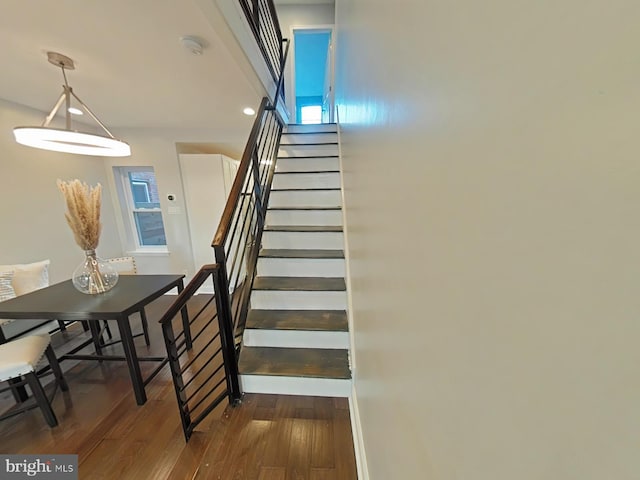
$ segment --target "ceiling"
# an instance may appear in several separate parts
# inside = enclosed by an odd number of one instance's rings
[[[55,51],[71,57],[76,62],[76,69],[67,73],[69,84],[94,113],[111,129],[131,127],[178,128],[249,129],[253,119],[242,114],[244,106],[257,106],[262,94],[233,58],[212,25],[217,24],[198,7],[206,0],[63,0],[36,2],[21,0],[2,0],[2,13],[0,19],[0,63],[3,67],[0,77],[0,98],[40,110],[43,114],[49,111],[62,91],[63,80],[61,70],[48,62],[46,52]],[[206,46],[202,55],[195,56],[180,44],[179,37],[191,34],[202,39]]]

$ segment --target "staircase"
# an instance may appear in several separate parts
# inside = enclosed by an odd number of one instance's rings
[[[348,355],[349,343],[342,220],[342,201],[336,124],[317,125],[289,125],[282,135],[270,197],[257,269],[239,362],[240,378],[244,392],[312,395],[345,397],[351,394],[351,375]]]

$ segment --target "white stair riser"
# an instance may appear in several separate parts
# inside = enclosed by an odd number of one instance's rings
[[[338,141],[337,133],[310,133],[289,135],[285,133],[282,136],[280,145],[310,144],[333,143],[337,143]]]
[[[286,190],[282,191],[271,191],[269,199],[269,207],[294,206],[341,206],[342,198],[340,190],[309,190],[297,191]]]
[[[301,157],[324,156],[332,156],[338,154],[338,150],[337,145],[280,145],[278,153],[278,157]]]
[[[246,375],[240,375],[240,380],[243,392],[250,393],[278,394],[285,395],[300,395],[334,397],[348,397],[351,395],[352,383],[351,379],[334,379],[301,377]]]
[[[336,172],[334,173],[290,173],[286,174],[282,173],[276,173],[273,178],[272,189],[301,188],[340,188],[340,174]]]
[[[272,309],[295,310],[301,309],[314,310],[318,309],[325,310],[346,310],[347,306],[346,297],[346,292],[342,291],[277,291],[255,290],[251,294],[251,308],[256,309]]]
[[[337,124],[289,124],[285,129],[285,133],[300,133],[323,132],[337,132]]]
[[[266,217],[266,225],[287,225],[320,226],[327,225],[331,226],[342,225],[342,210],[269,210]]]
[[[344,240],[342,232],[274,232],[264,231],[262,239],[262,248],[272,249],[344,249]]]
[[[276,167],[276,172],[321,171],[332,170],[336,171],[340,169],[339,161],[339,157],[321,157],[319,158],[281,158],[277,160]]]
[[[349,349],[349,336],[348,332],[330,332],[316,331],[282,330],[245,329],[243,336],[243,346],[267,347],[290,348],[309,348],[332,349]]]
[[[258,263],[258,276],[276,276],[283,277],[287,276],[296,277],[345,277],[345,263],[344,259],[311,259],[289,258],[259,258]]]

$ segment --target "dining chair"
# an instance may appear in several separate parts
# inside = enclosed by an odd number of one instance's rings
[[[44,354],[48,359],[50,368],[58,385],[63,391],[67,391],[68,387],[57,359],[50,344],[50,337],[46,335],[31,335],[0,344],[0,381],[6,381],[10,383],[9,387],[1,389],[0,392],[11,390],[15,392],[18,387],[28,385],[33,395],[36,404],[40,409],[46,421],[51,428],[59,424],[51,405],[50,400],[43,387],[36,369]],[[25,400],[1,416],[0,420],[5,419],[32,408],[34,404]]]
[[[136,263],[134,257],[130,256],[125,256],[123,257],[118,257],[106,259],[106,263],[107,262],[121,275],[132,275],[137,274],[137,268]]]

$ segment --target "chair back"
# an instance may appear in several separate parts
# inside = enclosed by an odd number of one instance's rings
[[[137,274],[137,269],[136,265],[135,260],[132,256],[127,256],[123,257],[117,257],[104,260],[112,265],[117,272],[121,275],[133,275]]]

